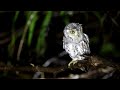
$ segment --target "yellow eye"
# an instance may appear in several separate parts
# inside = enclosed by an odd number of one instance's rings
[[[73,34],[76,32],[73,30],[71,30],[70,33]]]

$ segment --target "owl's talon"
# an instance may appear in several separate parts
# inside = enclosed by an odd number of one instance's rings
[[[72,61],[68,64],[68,68],[70,68],[72,63]]]
[[[73,60],[68,64],[68,68],[70,68],[75,65],[78,61],[78,60],[73,61]],[[71,64],[72,64],[72,65],[71,66]]]
[[[68,65],[68,69],[69,67],[72,71],[73,68],[78,68],[82,71],[88,72],[87,71],[87,69],[83,66],[78,66],[74,64],[76,64],[80,61],[78,60],[75,60],[71,61]]]

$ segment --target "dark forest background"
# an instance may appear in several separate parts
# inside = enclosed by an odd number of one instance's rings
[[[7,65],[18,66],[29,66],[31,62],[32,64],[41,66],[48,60],[54,57],[56,57],[57,58],[55,62],[52,63],[48,66],[53,67],[67,65],[70,60],[71,62],[71,58],[67,55],[62,55],[60,58],[59,55],[64,51],[62,45],[63,31],[64,27],[69,23],[74,22],[78,23],[83,24],[83,32],[87,34],[89,36],[91,53],[93,55],[97,55],[101,57],[112,59],[115,62],[120,63],[120,24],[120,11],[1,11],[0,14],[0,63],[3,63]],[[0,71],[0,78],[7,77],[11,78],[16,76],[13,73],[5,71]],[[34,75],[33,74],[29,74],[32,76],[30,76],[23,74],[19,77],[24,78],[30,78]]]

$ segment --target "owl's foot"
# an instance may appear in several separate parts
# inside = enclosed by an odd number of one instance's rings
[[[72,63],[73,65],[79,61],[77,60],[73,60],[68,64],[68,68],[72,67],[71,66]]]
[[[85,64],[84,66],[85,62],[85,60],[73,60],[68,64],[68,68],[73,69],[77,68],[83,71],[86,71],[85,66],[84,68]]]
[[[73,60],[68,64],[68,68],[72,69],[75,68],[75,67],[79,60]]]

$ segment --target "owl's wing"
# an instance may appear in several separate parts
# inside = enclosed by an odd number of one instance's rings
[[[83,36],[84,34],[83,38],[85,42],[86,41],[88,43],[89,43],[89,39],[88,35],[84,33]]]
[[[90,53],[90,51],[88,43],[84,42],[86,41],[82,41],[81,40],[80,45],[82,52],[81,50],[81,55],[88,54]]]
[[[90,54],[89,41],[89,39],[87,35],[85,34],[84,33],[83,39],[80,43],[80,45],[83,51],[83,54]]]

